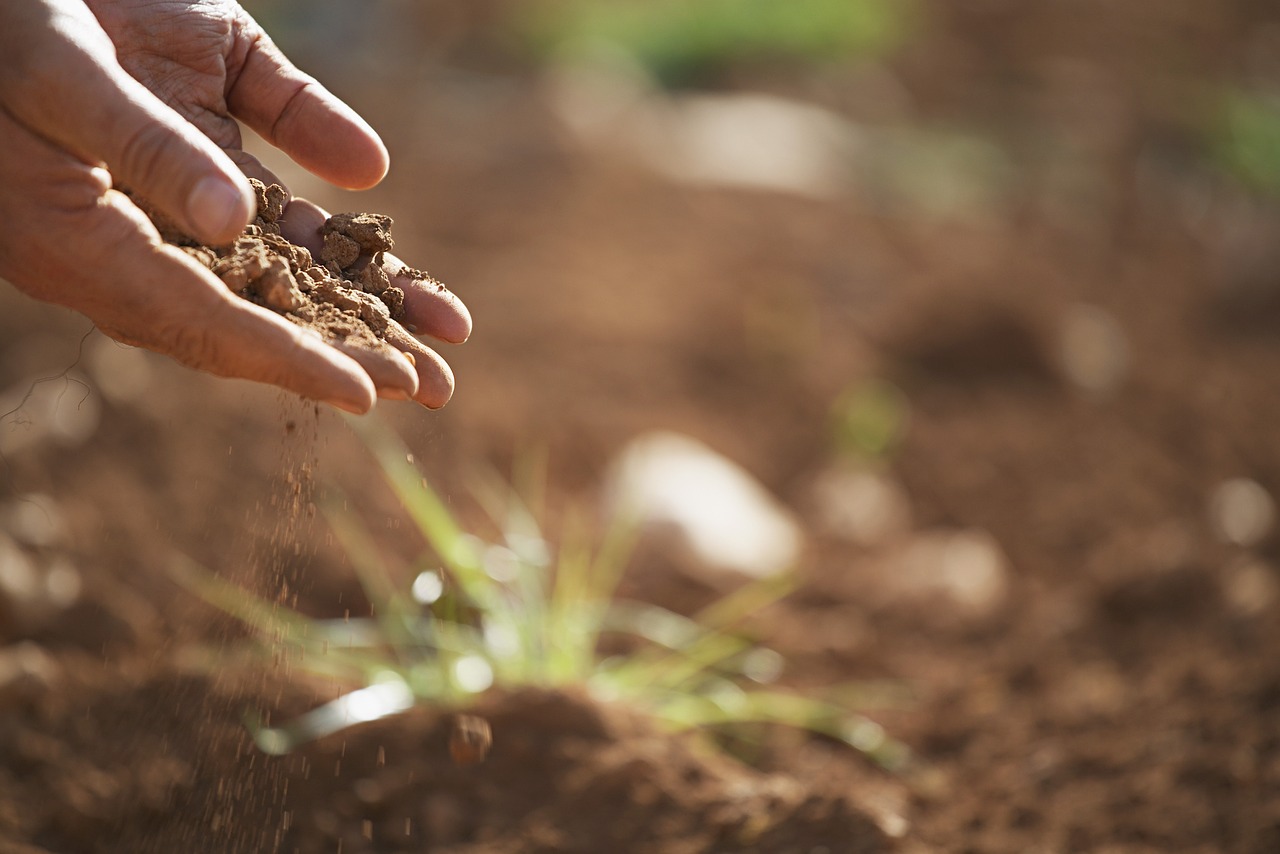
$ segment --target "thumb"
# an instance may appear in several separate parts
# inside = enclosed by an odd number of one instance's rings
[[[0,104],[24,125],[92,164],[105,162],[117,185],[128,186],[177,222],[182,229],[205,242],[219,244],[230,242],[241,232],[254,213],[254,196],[246,178],[220,148],[124,71],[115,58],[114,47],[91,13],[81,3],[61,4],[21,4],[45,17],[15,28],[0,43],[10,58],[0,71]]]

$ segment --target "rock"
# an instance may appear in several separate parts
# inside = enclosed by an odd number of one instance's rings
[[[38,605],[43,597],[43,583],[34,559],[6,536],[0,534],[0,611],[8,611],[14,618],[27,612]]]
[[[1062,369],[1067,379],[1079,387],[1090,391],[1101,392],[1112,390],[1121,384],[1127,374],[1129,365],[1129,344],[1122,328],[1113,316],[1099,308],[1087,305],[1076,305],[1069,310],[1063,319],[1060,327],[1059,354]]]
[[[1245,478],[1234,478],[1221,483],[1211,495],[1208,508],[1209,520],[1214,530],[1222,541],[1246,547],[1254,546],[1263,540],[1272,529],[1275,519],[1275,503],[1266,489],[1253,480]]]
[[[745,470],[694,439],[676,433],[658,432],[640,436],[627,445],[612,463],[606,486],[607,503],[617,512],[632,515],[650,535],[664,536],[698,566],[754,577],[763,577],[783,572],[795,564],[803,546],[803,533],[791,514]]]
[[[911,528],[911,510],[909,500],[901,486],[889,475],[855,467],[837,465],[822,471],[811,486],[809,498],[815,523],[819,530],[857,545],[874,546],[906,534]]]
[[[1233,612],[1242,617],[1250,617],[1261,616],[1269,612],[1280,597],[1280,586],[1275,569],[1265,564],[1247,559],[1231,567],[1225,579],[1224,599]]]
[[[1009,579],[1008,561],[996,540],[987,532],[977,529],[928,531],[918,534],[880,565],[881,595],[889,606],[920,607],[923,611],[944,620],[955,616],[965,622],[979,621],[995,614],[1007,599]]]
[[[59,665],[40,645],[30,642],[24,642],[6,647],[0,647],[0,707],[15,702],[22,702],[34,699],[47,691],[60,675]]]
[[[42,628],[48,621],[64,612],[78,601],[82,585],[79,571],[64,557],[40,557],[27,551],[0,532],[0,633],[9,637],[27,635]]]
[[[59,506],[52,498],[46,495],[31,493],[22,496],[0,509],[0,528],[18,542],[33,547],[52,547],[62,544],[67,536],[67,524]]]

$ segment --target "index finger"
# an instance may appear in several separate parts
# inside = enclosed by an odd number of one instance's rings
[[[313,78],[297,69],[252,19],[245,17],[241,34],[249,43],[247,55],[231,83],[226,99],[230,110],[267,141],[282,150],[300,165],[328,182],[349,189],[366,189],[380,182],[388,170],[389,156],[380,138],[358,114]]]

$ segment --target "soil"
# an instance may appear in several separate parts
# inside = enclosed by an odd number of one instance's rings
[[[860,193],[830,201],[670,183],[620,153],[583,146],[554,117],[541,83],[493,31],[502,3],[425,3],[421,29],[397,22],[413,62],[353,70],[343,93],[387,136],[397,171],[363,206],[396,212],[398,253],[447,271],[478,322],[473,341],[449,353],[459,393],[440,414],[382,407],[458,514],[483,529],[464,484],[477,464],[505,469],[533,449],[548,450],[551,516],[595,500],[611,459],[631,437],[653,428],[688,432],[743,465],[792,509],[808,532],[802,588],[752,625],[787,661],[782,684],[807,691],[859,684],[868,713],[917,756],[910,773],[890,773],[830,740],[774,729],[718,748],[697,734],[669,735],[636,714],[567,692],[492,693],[468,712],[490,723],[492,743],[484,763],[454,763],[455,716],[427,708],[350,729],[277,760],[254,751],[241,723],[248,712],[281,721],[334,698],[342,689],[242,655],[244,632],[171,581],[175,551],[248,588],[329,619],[369,612],[348,563],[294,488],[309,465],[369,520],[388,564],[411,578],[421,545],[340,420],[269,391],[206,378],[91,337],[81,319],[0,293],[0,399],[42,382],[65,402],[53,428],[38,410],[0,423],[0,850],[34,854],[97,852],[824,852],[1272,852],[1280,849],[1280,530],[1234,537],[1221,524],[1224,488],[1241,479],[1280,496],[1280,282],[1275,242],[1280,206],[1225,177],[1203,141],[1205,88],[1276,83],[1276,4],[924,2],[922,35],[883,65],[808,72],[779,67],[733,69],[719,85],[804,98],[856,120],[982,132],[1008,155],[999,191],[957,214]],[[907,425],[891,453],[870,463],[843,455],[831,432],[836,403],[868,381],[894,384],[907,404]],[[831,529],[822,485],[853,469],[889,483],[905,509],[872,538]],[[691,613],[728,584],[647,547],[629,565],[624,593]],[[1120,333],[1124,366],[1111,386],[1083,386],[1062,353],[1080,318]],[[998,560],[981,595],[919,585],[918,566],[940,566],[954,544]],[[273,165],[299,195],[327,197]]]
[[[365,349],[385,349],[389,323],[404,323],[404,290],[393,285],[384,268],[384,255],[394,247],[391,217],[369,213],[342,213],[328,217],[321,229],[322,247],[317,258],[306,248],[283,237],[280,224],[289,196],[284,187],[250,179],[256,198],[257,214],[239,238],[229,246],[207,246],[184,234],[166,215],[138,199],[166,242],[178,246],[217,276],[233,293],[280,314],[300,326],[312,330],[331,343]],[[425,271],[409,270],[407,275],[430,280]]]

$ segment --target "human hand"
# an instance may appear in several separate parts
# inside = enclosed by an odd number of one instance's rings
[[[186,364],[212,373],[271,383],[354,412],[368,411],[377,396],[414,399],[430,407],[442,406],[452,393],[453,375],[439,356],[399,329],[390,343],[415,355],[414,363],[384,354],[340,351],[273,313],[237,297],[185,253],[163,243],[149,220],[113,183],[136,191],[202,241],[218,244],[233,240],[253,215],[253,197],[243,172],[273,182],[274,178],[242,150],[236,116],[305,167],[333,183],[355,189],[375,185],[387,170],[387,155],[378,137],[350,109],[288,62],[243,10],[231,0],[90,0],[10,0],[0,5],[0,212],[0,274],[33,297],[78,309],[112,337],[169,355]],[[409,323],[417,330],[454,343],[470,335],[470,317],[456,296],[399,275]],[[313,240],[319,209],[298,199],[285,210],[285,235],[303,245]]]

